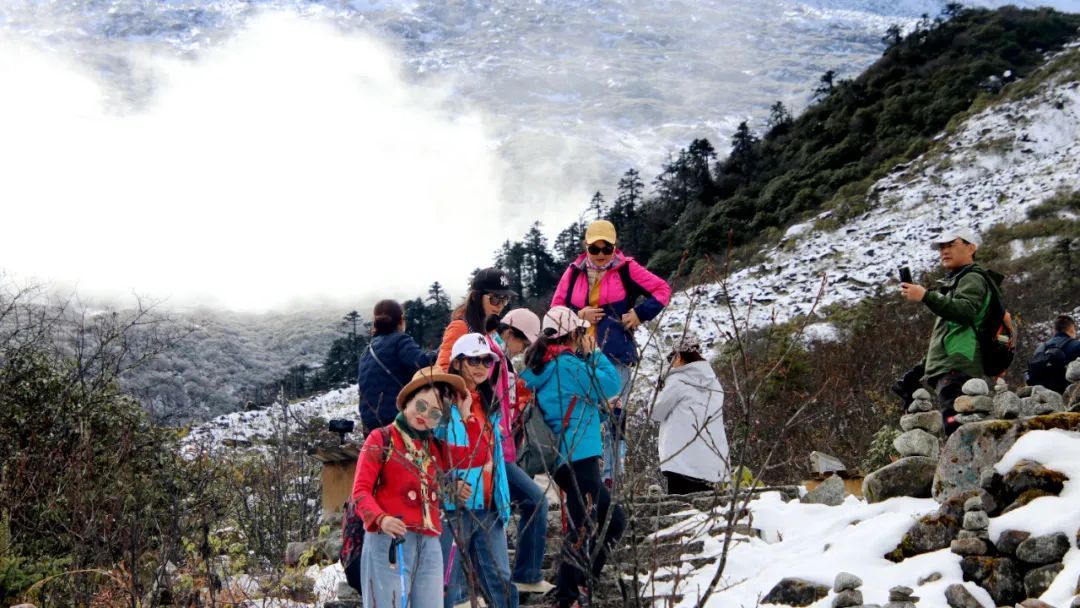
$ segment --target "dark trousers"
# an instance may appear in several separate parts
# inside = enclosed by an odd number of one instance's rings
[[[667,481],[667,493],[670,495],[680,495],[710,491],[714,488],[710,483],[702,480],[663,470],[663,474]]]
[[[580,565],[590,564],[589,555],[595,548],[597,536],[606,523],[607,528],[596,556],[591,562],[591,574],[594,578],[599,576],[606,561],[608,552],[623,534],[626,526],[626,516],[621,506],[612,504],[610,493],[602,483],[598,457],[592,457],[562,466],[554,472],[554,481],[565,494],[565,504],[570,521],[564,543],[563,558],[557,576],[555,595],[561,608],[571,606],[579,596],[579,588],[587,582],[589,578]]]
[[[944,424],[944,431],[947,438],[961,425],[955,419],[956,413],[954,406],[955,399],[962,395],[962,386],[972,376],[956,371],[951,371],[929,379],[929,383],[934,387],[937,397]]]

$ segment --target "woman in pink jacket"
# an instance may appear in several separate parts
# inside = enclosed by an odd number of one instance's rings
[[[605,220],[596,220],[587,227],[584,242],[585,251],[565,270],[550,305],[568,307],[593,325],[590,329],[603,353],[614,362],[623,382],[622,393],[612,400],[610,422],[605,428],[604,482],[610,486],[625,457],[625,443],[621,438],[626,425],[622,417],[622,409],[627,400],[631,384],[631,368],[638,362],[638,353],[633,333],[641,323],[654,319],[670,301],[671,289],[666,282],[617,248],[617,233],[613,224]]]

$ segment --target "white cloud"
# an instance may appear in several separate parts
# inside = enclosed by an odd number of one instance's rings
[[[172,304],[213,303],[246,310],[275,308],[304,298],[412,295],[434,280],[446,281],[457,296],[470,269],[487,264],[499,241],[519,235],[525,221],[503,217],[503,163],[484,117],[454,98],[448,85],[409,82],[397,52],[380,40],[286,14],[261,15],[234,38],[190,61],[148,56],[130,58],[137,70],[151,74],[155,90],[137,110],[117,111],[109,89],[78,63],[0,37],[0,206],[0,269],[62,282],[77,282],[84,294],[106,290],[168,297]]]

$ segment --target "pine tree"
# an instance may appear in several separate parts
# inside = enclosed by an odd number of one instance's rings
[[[588,208],[588,214],[595,220],[603,219],[606,213],[606,202],[601,192],[597,191],[590,201]]]
[[[813,91],[813,98],[815,101],[819,101],[829,96],[834,91],[835,87],[836,72],[833,70],[828,70],[821,77],[818,85]]]
[[[578,256],[582,253],[585,229],[585,223],[580,220],[575,222],[560,232],[556,237],[554,244],[554,250],[558,267],[564,268],[576,260]]]
[[[732,139],[732,147],[729,157],[729,163],[734,172],[742,176],[744,183],[748,183],[751,179],[756,168],[758,155],[757,148],[759,140],[755,133],[749,129],[747,122],[743,121],[739,125]]]
[[[793,117],[781,101],[777,101],[771,106],[766,131],[769,137],[775,137],[787,132],[790,128],[793,122]]]
[[[523,264],[525,275],[523,279],[523,290],[518,293],[527,300],[537,300],[550,293],[556,287],[559,277],[554,257],[549,250],[547,240],[541,230],[541,225],[539,221],[533,223],[526,235],[523,244]]]

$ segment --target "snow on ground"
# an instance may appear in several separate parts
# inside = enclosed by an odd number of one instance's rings
[[[834,507],[783,501],[778,493],[767,493],[750,503],[751,517],[743,521],[762,531],[762,539],[738,535],[729,554],[728,564],[718,591],[706,604],[712,608],[753,607],[781,578],[796,577],[831,586],[837,573],[850,572],[862,578],[864,603],[884,605],[888,600],[888,589],[899,584],[914,588],[922,606],[945,606],[944,591],[950,584],[963,583],[959,557],[946,549],[893,563],[882,556],[896,547],[903,535],[918,517],[936,511],[938,504],[931,499],[897,498],[873,505],[849,496],[842,505]],[[1021,437],[996,468],[1002,474],[1023,458],[1037,461],[1070,477],[1060,496],[1039,498],[1024,507],[991,520],[990,535],[992,539],[1006,529],[1026,530],[1038,535],[1061,531],[1073,539],[1080,524],[1080,434],[1060,431],[1034,431]],[[1065,569],[1041,599],[1055,606],[1069,606],[1080,568],[1080,550],[1073,546],[1064,559]],[[693,607],[715,572],[716,564],[707,564],[696,570],[684,562],[680,567],[679,593],[685,595],[678,607]],[[707,527],[708,514],[689,510],[686,520],[657,533],[662,535]],[[704,535],[705,551],[687,558],[720,555],[722,538]],[[986,605],[993,605],[988,593],[970,582],[964,585]],[[671,593],[673,582],[656,582],[648,590],[649,595]],[[825,608],[832,605],[833,594],[811,605],[815,608]],[[919,581],[937,572],[942,578],[919,586]],[[670,569],[657,571],[658,576],[672,573]]]

